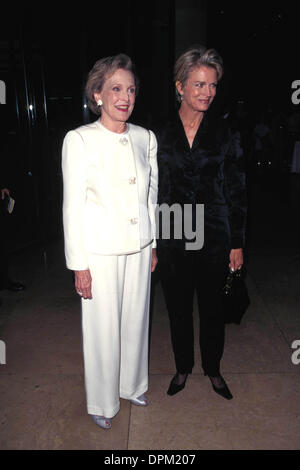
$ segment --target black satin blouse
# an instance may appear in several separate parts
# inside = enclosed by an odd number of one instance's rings
[[[170,206],[177,203],[181,205],[190,204],[194,209],[197,204],[204,204],[204,245],[201,252],[213,260],[228,259],[230,248],[243,248],[245,241],[246,209],[246,191],[243,153],[239,143],[238,135],[231,132],[225,118],[216,117],[209,109],[204,115],[193,142],[192,148],[190,148],[179,113],[166,127],[156,134],[158,142],[158,157],[159,179],[158,205],[165,203]],[[184,249],[187,240],[183,237],[179,240],[174,238],[171,225],[171,239],[163,240],[161,226],[158,235],[158,249],[165,247]]]

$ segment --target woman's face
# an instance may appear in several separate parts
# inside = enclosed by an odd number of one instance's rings
[[[201,66],[192,70],[189,75],[186,84],[183,86],[180,82],[176,82],[177,91],[182,95],[182,106],[186,106],[195,111],[202,112],[207,111],[213,100],[216,94],[217,80],[217,72],[213,67]]]
[[[113,75],[106,80],[101,91],[94,94],[96,102],[100,99],[102,100],[101,113],[101,121],[105,122],[109,125],[115,126],[114,124],[127,121],[133,111],[135,100],[135,95],[136,89],[134,76],[130,71],[122,69],[117,69]]]

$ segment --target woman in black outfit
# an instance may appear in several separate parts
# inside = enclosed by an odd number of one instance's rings
[[[184,388],[187,377],[192,371],[194,364],[193,299],[196,290],[200,320],[200,348],[204,375],[209,375],[214,391],[229,400],[233,397],[220,372],[220,362],[223,354],[225,326],[221,306],[220,292],[225,281],[229,268],[235,270],[242,268],[246,212],[246,195],[242,151],[235,134],[231,133],[224,118],[217,117],[211,104],[216,94],[217,84],[223,73],[222,59],[215,50],[197,46],[186,51],[175,63],[175,78],[176,94],[180,105],[173,121],[158,133],[158,144],[159,186],[158,203],[170,206],[177,203],[184,211],[187,207],[191,209],[194,227],[196,227],[196,204],[204,204],[204,243],[201,249],[187,249],[185,236],[178,240],[174,234],[175,222],[171,220],[171,235],[169,239],[163,239],[160,235],[158,242],[158,257],[161,282],[165,297],[170,321],[172,343],[175,359],[176,373],[171,382],[167,393],[172,396]]]

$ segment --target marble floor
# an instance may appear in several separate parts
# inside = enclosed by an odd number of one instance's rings
[[[6,344],[6,364],[0,364],[0,449],[71,450],[269,450],[300,450],[300,366],[292,362],[292,342],[300,339],[300,262],[299,225],[292,220],[292,212],[289,205],[274,202],[273,195],[266,193],[263,198],[254,197],[250,212],[251,223],[247,253],[247,282],[251,304],[240,326],[227,324],[225,351],[222,363],[222,371],[234,396],[233,400],[227,401],[213,392],[208,378],[203,376],[200,361],[199,345],[195,344],[195,368],[182,392],[170,398],[165,392],[174,373],[167,314],[160,283],[153,279],[154,291],[151,326],[149,406],[145,408],[132,406],[128,401],[122,400],[120,412],[113,420],[113,427],[108,432],[98,428],[86,413],[83,371],[80,301],[74,293],[71,274],[64,268],[63,241],[53,242],[44,247],[35,247],[12,256],[11,267],[14,278],[26,283],[27,289],[22,293],[0,292],[0,340]],[[198,331],[197,310],[195,306],[195,330]]]

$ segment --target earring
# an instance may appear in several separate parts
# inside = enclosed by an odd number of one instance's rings
[[[97,102],[97,104],[99,107],[102,106],[103,103],[101,99],[100,98]]]

